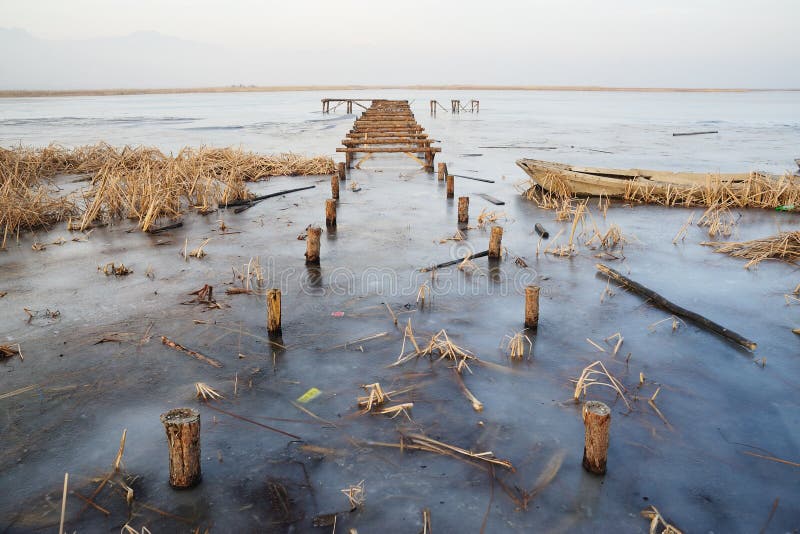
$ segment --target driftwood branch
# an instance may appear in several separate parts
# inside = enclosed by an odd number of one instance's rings
[[[466,259],[473,259],[488,256],[490,250],[487,250],[473,254],[465,256],[464,258],[453,260],[428,267],[420,269],[420,272],[426,272],[445,267],[462,263]]]
[[[229,202],[226,204],[218,206],[221,208],[229,208],[239,206],[246,206],[250,207],[256,203],[266,199],[284,195],[291,193],[310,189],[317,187],[314,185],[309,186],[285,190],[267,194],[254,197],[250,199],[237,200]]]
[[[645,297],[655,305],[673,313],[674,314],[688,319],[705,329],[713,332],[752,351],[758,347],[756,343],[718,324],[695,312],[686,309],[668,300],[659,294],[628,278],[617,271],[602,264],[597,264],[596,268],[610,279],[622,286]]]
[[[178,351],[182,352],[216,368],[221,368],[222,364],[218,361],[203,355],[197,352],[187,348],[171,340],[165,336],[161,337],[162,344],[166,345]]]

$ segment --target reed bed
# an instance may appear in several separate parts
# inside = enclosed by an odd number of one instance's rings
[[[716,252],[728,254],[733,257],[751,260],[744,266],[748,269],[758,265],[762,260],[775,259],[795,264],[800,258],[800,231],[780,232],[774,236],[742,242],[703,242],[702,245],[713,247]]]
[[[3,248],[9,237],[18,236],[20,232],[46,228],[82,213],[79,229],[86,230],[95,222],[121,218],[137,220],[141,230],[148,231],[159,217],[177,217],[190,207],[206,213],[228,203],[252,198],[245,184],[279,175],[315,175],[332,173],[336,169],[332,159],[327,157],[306,157],[291,153],[266,156],[234,148],[184,148],[175,155],[164,153],[153,147],[114,147],[104,143],[73,148],[51,145],[43,148],[15,147],[10,149],[0,148],[0,228]],[[56,176],[89,174],[88,190],[63,195],[52,181]]]
[[[651,183],[641,180],[629,180],[623,197],[624,201],[655,204],[667,206],[718,206],[728,208],[760,208],[773,209],[781,205],[800,205],[800,177],[791,175],[775,176],[752,172],[746,179],[732,182],[719,175],[708,174],[705,183],[689,186],[679,186]],[[538,183],[531,178],[520,188],[524,197],[537,203],[540,208],[555,210],[559,213],[567,212],[574,196],[568,183],[556,173],[543,176],[542,181],[548,185],[548,190],[544,191]]]
[[[629,182],[624,196],[625,200],[637,202],[661,204],[667,206],[716,206],[728,208],[744,208],[748,207],[773,209],[778,206],[797,204],[800,200],[800,178],[789,175],[773,176],[753,172],[743,181],[729,182],[719,176],[709,175],[704,184],[684,187],[666,187],[648,184],[633,180]]]

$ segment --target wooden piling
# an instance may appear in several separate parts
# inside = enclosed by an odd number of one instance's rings
[[[611,418],[610,408],[604,403],[597,401],[588,401],[584,404],[582,412],[585,428],[585,445],[583,459],[583,467],[590,472],[601,475],[606,473],[606,468],[609,440],[609,434]]]
[[[442,162],[438,163],[438,178],[440,181],[444,181],[448,173],[447,171],[447,167],[446,163]]]
[[[169,451],[169,484],[175,488],[188,488],[197,484],[201,480],[200,417],[199,411],[189,408],[178,408],[162,414],[160,418],[165,427]]]
[[[270,334],[281,334],[281,290],[272,288],[268,290],[266,295],[267,307],[267,329]]]
[[[464,196],[458,198],[458,223],[468,223],[469,219],[469,197]]]
[[[326,224],[328,228],[336,227],[336,201],[333,199],[327,199],[325,204]]]
[[[525,319],[524,323],[525,327],[535,329],[538,327],[539,313],[539,304],[540,286],[530,285],[525,288]]]
[[[331,178],[331,195],[332,199],[339,199],[339,179],[338,175],[332,175]]]
[[[322,231],[320,227],[313,226],[308,228],[306,241],[307,245],[307,250],[305,255],[306,259],[306,264],[320,264],[320,236]]]
[[[447,198],[454,198],[454,176],[452,175],[447,175],[446,182],[446,194]]]
[[[337,170],[338,176],[340,180],[345,180],[346,178],[345,163],[343,162],[338,162],[337,165]]]
[[[503,228],[499,226],[493,226],[491,229],[491,233],[489,243],[489,258],[501,258]]]

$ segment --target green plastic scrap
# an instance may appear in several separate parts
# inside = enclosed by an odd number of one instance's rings
[[[789,204],[791,205],[780,205],[775,208],[776,211],[791,211],[795,209],[795,205],[793,204]]]

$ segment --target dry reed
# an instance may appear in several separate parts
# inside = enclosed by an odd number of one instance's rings
[[[731,182],[718,175],[707,175],[705,183],[691,186],[665,186],[661,184],[654,185],[633,180],[629,181],[623,198],[629,201],[660,204],[667,206],[704,206],[709,207],[718,206],[728,208],[743,208],[747,207],[773,209],[779,205],[800,204],[800,178],[791,175],[773,176],[753,172],[744,180]]]
[[[159,217],[176,217],[189,207],[208,212],[220,205],[252,197],[244,183],[279,175],[308,175],[327,174],[336,170],[333,161],[327,157],[305,157],[291,153],[265,156],[235,148],[184,148],[175,155],[166,155],[157,149],[149,147],[115,147],[102,143],[70,149],[56,145],[41,148],[17,147],[9,149],[0,148],[0,230],[3,234],[2,247],[11,236],[18,237],[20,232],[48,227],[82,213],[80,230],[88,229],[95,221],[125,218],[137,220],[142,230],[147,231]],[[66,174],[91,174],[88,190],[62,195],[52,181],[55,176]]]
[[[341,491],[348,499],[351,510],[359,507],[363,505],[365,501],[365,481],[363,480],[357,484],[353,485],[341,490]]]
[[[774,259],[794,263],[800,260],[800,231],[781,232],[774,236],[742,242],[701,242],[702,245],[713,247],[716,252],[729,254],[731,256],[750,260],[744,267],[748,269],[767,259]]]
[[[608,371],[601,361],[597,360],[585,368],[584,368],[579,378],[575,380],[576,384],[573,397],[576,402],[580,401],[581,396],[586,396],[586,392],[589,387],[597,385],[607,387],[613,389],[622,399],[628,408],[631,408],[625,395],[626,387]]]
[[[713,205],[706,210],[697,222],[698,226],[708,227],[708,236],[715,237],[719,235],[726,237],[730,236],[733,232],[733,230],[737,223],[737,219],[733,215],[727,207],[720,205]]]
[[[708,174],[704,183],[690,186],[677,186],[670,184],[640,180],[629,180],[623,197],[626,201],[657,204],[668,206],[721,206],[729,209],[750,207],[771,209],[783,205],[800,205],[800,177],[791,175],[775,176],[752,172],[745,180],[730,181],[720,175]],[[535,202],[540,208],[555,210],[559,212],[567,211],[574,201],[572,190],[568,183],[557,173],[551,173],[541,178],[542,182],[548,184],[549,189],[545,192],[532,177],[521,188],[523,196]]]
[[[666,522],[656,507],[651,505],[650,507],[640,512],[643,517],[650,520],[650,526],[649,530],[650,534],[683,534],[677,527]]]
[[[207,401],[220,399],[225,397],[209,385],[202,382],[197,382],[193,385],[195,386],[196,394],[197,398]]]
[[[405,434],[402,439],[399,448],[403,449],[407,448],[412,449],[423,450],[449,456],[459,457],[463,459],[476,460],[490,464],[503,467],[513,472],[515,469],[510,461],[499,459],[490,451],[476,453],[462,448],[439,441],[433,439],[421,434]]]
[[[4,345],[0,344],[0,360],[13,357],[14,356],[19,355],[21,359],[23,358],[20,345],[19,344],[13,345]]]
[[[506,350],[510,359],[515,360],[522,360],[525,356],[527,345],[527,352],[529,357],[532,350],[532,342],[528,336],[523,334],[523,331],[519,331],[512,336],[506,335],[503,340],[507,339]]]
[[[489,225],[493,224],[499,220],[506,220],[507,218],[505,212],[487,211],[484,207],[481,211],[477,218],[477,222],[478,228],[484,229]]]
[[[379,382],[360,386],[367,392],[367,395],[362,397],[358,397],[357,401],[360,408],[361,406],[366,411],[370,411],[373,407],[377,407],[382,405],[391,399],[383,390]]]

